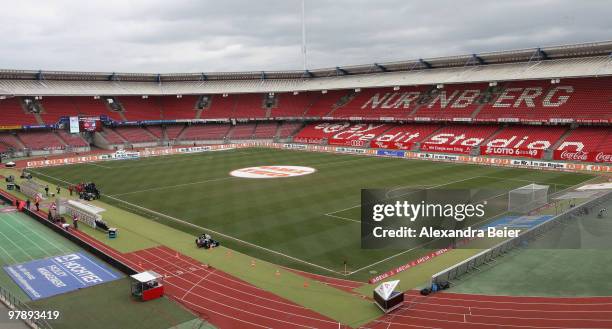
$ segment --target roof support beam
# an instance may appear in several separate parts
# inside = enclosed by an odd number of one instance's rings
[[[481,57],[476,54],[472,54],[472,59],[476,61],[481,65],[483,65],[487,64]]]
[[[386,67],[378,63],[374,63],[375,66],[382,72],[386,72],[389,70]]]
[[[432,65],[428,62],[421,58],[419,60],[420,65],[421,64],[425,67],[429,69],[433,68],[432,67]]]
[[[334,69],[336,70],[336,74],[339,75],[347,75],[349,74],[346,70],[341,68],[338,66]]]

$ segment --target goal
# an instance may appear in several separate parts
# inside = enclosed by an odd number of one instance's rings
[[[511,212],[524,214],[543,206],[548,203],[548,194],[549,186],[547,185],[530,184],[510,191],[508,194],[509,201],[508,202],[508,211]]]

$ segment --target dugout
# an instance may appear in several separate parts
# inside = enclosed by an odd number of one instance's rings
[[[144,272],[138,273],[130,276],[132,280],[131,281],[131,295],[136,298],[142,301],[146,301],[156,299],[162,297],[164,294],[164,287],[162,282],[163,276],[153,271],[146,271]]]

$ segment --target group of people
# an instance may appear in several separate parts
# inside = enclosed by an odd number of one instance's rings
[[[100,192],[94,182],[90,182],[88,183],[81,183],[74,185],[69,185],[68,189],[71,196],[75,193],[77,193],[81,199],[91,200],[92,199],[100,199]]]

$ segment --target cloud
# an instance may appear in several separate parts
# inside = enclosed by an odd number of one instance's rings
[[[184,72],[301,69],[301,0],[227,0],[221,1],[205,0],[141,0],[137,1],[101,0],[75,1],[70,0],[50,1],[22,0],[18,2],[9,1],[2,7],[11,9],[0,12],[0,33],[3,37],[0,58],[3,68],[29,69],[135,72]],[[535,0],[494,1],[454,0],[419,1],[393,0],[306,0],[308,55],[309,68],[390,61],[602,40],[612,35],[612,8],[607,1]]]

